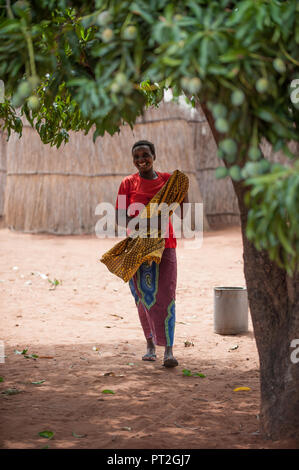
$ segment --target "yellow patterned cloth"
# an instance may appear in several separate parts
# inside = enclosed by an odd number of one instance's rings
[[[143,224],[140,222],[141,229],[137,232],[133,232],[130,237],[124,239],[102,255],[101,262],[105,264],[110,271],[127,282],[131,279],[142,263],[147,262],[150,264],[154,261],[159,264],[165,247],[165,240],[161,235],[161,229],[155,232],[151,229],[150,233],[148,228],[142,230]],[[188,190],[189,184],[188,176],[176,169],[165,184],[153,197],[138,216],[140,220],[145,219],[150,219],[157,216],[158,214],[163,215],[165,208],[173,204],[172,208],[169,212],[169,217],[178,205],[182,202]]]

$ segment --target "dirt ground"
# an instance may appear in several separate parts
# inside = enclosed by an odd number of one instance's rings
[[[287,442],[276,442],[263,438],[259,432],[259,364],[251,320],[248,333],[234,336],[221,336],[213,332],[214,286],[245,286],[243,263],[241,231],[239,227],[204,233],[202,246],[196,249],[179,239],[177,248],[178,276],[176,311],[175,353],[180,365],[172,370],[162,367],[163,349],[158,347],[158,358],[154,364],[140,360],[145,351],[145,342],[133,298],[126,283],[111,274],[103,264],[98,261],[101,255],[114,244],[115,240],[99,239],[94,236],[57,236],[45,234],[21,234],[4,228],[0,229],[0,247],[1,339],[4,343],[5,361],[0,367],[1,448],[17,448],[38,449],[42,448],[139,449],[151,449],[288,448],[293,446]],[[38,435],[45,430],[52,431],[55,435],[49,440]],[[183,369],[206,376],[184,376]],[[235,387],[250,387],[249,391],[234,392]],[[107,394],[102,391],[110,390],[115,393]]]

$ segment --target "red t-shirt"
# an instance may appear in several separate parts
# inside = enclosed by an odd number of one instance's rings
[[[119,204],[117,197],[116,204],[116,209],[123,209],[127,210],[131,203],[142,203],[145,207],[152,198],[164,185],[171,175],[170,173],[164,173],[156,171],[158,178],[151,180],[141,177],[138,172],[128,176],[123,179],[120,185],[117,196],[122,195],[126,196],[124,204]],[[168,233],[165,236],[165,248],[176,248],[177,244],[172,224],[170,220],[169,221]],[[129,214],[137,216],[139,213],[138,209],[134,214]]]

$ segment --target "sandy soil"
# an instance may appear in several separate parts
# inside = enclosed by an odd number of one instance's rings
[[[274,442],[263,438],[259,432],[259,365],[251,321],[248,334],[233,336],[221,336],[213,332],[214,285],[245,286],[240,227],[205,233],[201,249],[191,249],[187,242],[179,241],[177,251],[178,266],[177,313],[175,352],[180,366],[169,370],[162,366],[163,348],[158,348],[158,358],[156,363],[146,363],[140,359],[145,350],[145,343],[134,302],[127,284],[112,275],[98,259],[116,240],[101,240],[93,236],[63,236],[20,234],[4,229],[0,229],[0,247],[1,334],[5,349],[5,363],[0,365],[0,392],[15,388],[21,393],[10,394],[0,393],[1,425],[1,448],[84,448],[127,449],[260,448],[285,448],[293,446],[287,442]],[[183,368],[202,373],[205,377],[183,375]],[[55,432],[51,440],[40,437],[38,433],[45,430]],[[249,386],[251,391],[234,392],[234,387]],[[56,287],[38,273],[60,282]],[[112,390],[115,394],[102,394],[105,389]],[[19,353],[28,348],[27,357]],[[195,344],[186,348],[185,341]],[[39,355],[35,360],[30,354]]]

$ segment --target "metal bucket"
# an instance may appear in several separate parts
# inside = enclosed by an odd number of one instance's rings
[[[223,335],[232,335],[247,332],[248,330],[248,299],[246,287],[214,287],[214,332]]]

